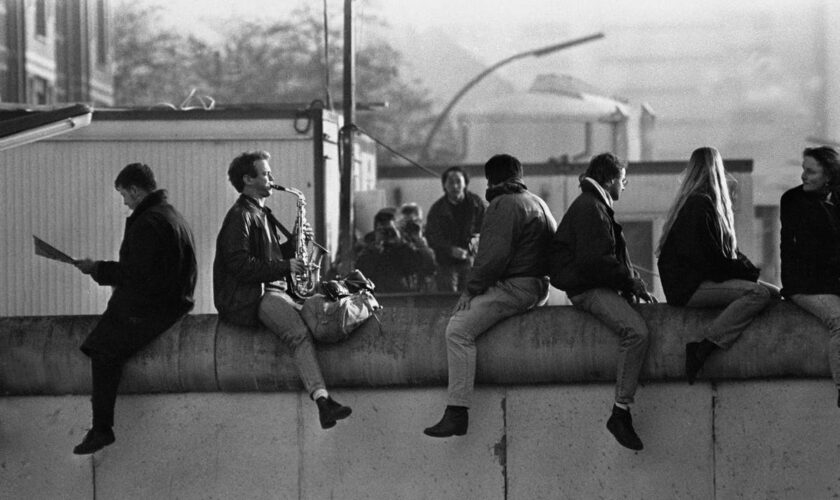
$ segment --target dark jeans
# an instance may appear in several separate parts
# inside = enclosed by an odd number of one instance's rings
[[[97,429],[112,429],[114,422],[114,411],[117,394],[122,374],[123,363],[97,357],[91,359],[92,377],[92,395],[91,399],[93,416],[93,427]]]
[[[627,404],[633,403],[638,384],[639,377],[646,359],[649,343],[649,333],[647,325],[639,313],[622,297],[615,290],[604,288],[595,288],[571,297],[570,300],[575,307],[591,314],[601,321],[612,331],[620,337],[615,394],[615,402]]]
[[[703,337],[723,349],[729,349],[753,319],[770,304],[772,298],[779,296],[779,290],[774,285],[762,282],[753,282],[735,279],[722,282],[703,281],[685,306],[695,308],[724,307],[723,311],[704,329]]]
[[[168,312],[156,314],[144,318],[134,317],[123,318],[110,309],[105,312],[96,327],[82,345],[81,350],[91,358],[92,387],[91,398],[93,417],[93,428],[110,429],[114,423],[114,408],[124,364],[128,359],[170,328],[184,315],[180,312]]]

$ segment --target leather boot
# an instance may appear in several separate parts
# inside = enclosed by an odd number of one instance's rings
[[[629,410],[622,409],[617,406],[613,406],[612,413],[607,422],[607,428],[621,445],[630,449],[638,451],[643,449],[643,444],[633,428],[631,415]]]
[[[690,385],[694,383],[699,372],[701,371],[706,360],[717,347],[714,343],[706,339],[699,342],[690,342],[686,344],[685,349],[686,354],[685,365],[686,376]]]
[[[439,437],[441,438],[453,436],[461,436],[466,434],[468,429],[468,408],[461,406],[447,406],[444,414],[441,420],[435,425],[424,430],[424,434],[433,437]]]
[[[337,421],[346,418],[352,413],[352,409],[337,402],[328,396],[329,397],[319,397],[316,402],[319,412],[319,418],[322,429],[328,429],[334,427]]]

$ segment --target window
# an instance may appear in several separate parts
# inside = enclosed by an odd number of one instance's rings
[[[50,104],[51,98],[51,89],[49,83],[46,79],[39,77],[33,77],[30,81],[30,89],[31,103],[39,105]]]
[[[35,5],[35,29],[36,35],[41,36],[47,36],[47,23],[46,0],[36,0]]]

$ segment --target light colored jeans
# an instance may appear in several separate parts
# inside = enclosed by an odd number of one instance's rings
[[[548,279],[529,277],[518,277],[503,280],[490,287],[482,294],[472,298],[469,309],[456,311],[450,319],[445,332],[447,344],[448,374],[448,405],[469,407],[474,386],[476,359],[475,339],[502,320],[544,304],[548,297]]]
[[[638,312],[622,297],[614,290],[606,288],[595,288],[569,298],[574,306],[595,316],[620,337],[615,395],[615,401],[624,404],[632,404],[637,389],[639,376],[645,360],[649,344],[649,332],[646,324]]]
[[[831,334],[831,338],[829,342],[829,359],[832,376],[836,386],[840,389],[840,297],[832,294],[795,294],[790,297],[793,302],[806,311],[812,314],[822,321],[828,328]]]
[[[284,293],[267,289],[260,303],[258,313],[259,320],[283,342],[290,350],[300,377],[305,389],[310,396],[318,389],[325,389],[325,385],[315,352],[312,336],[299,314],[291,298]]]
[[[703,338],[707,339],[723,349],[728,349],[736,340],[753,319],[757,315],[767,307],[773,297],[778,297],[779,289],[773,285],[759,281],[758,283],[745,280],[734,279],[721,282],[703,281],[685,305],[693,308],[726,307],[704,330]]]

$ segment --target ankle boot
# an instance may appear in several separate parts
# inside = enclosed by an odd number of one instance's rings
[[[627,448],[638,451],[643,449],[643,443],[634,430],[632,423],[632,418],[629,410],[622,409],[617,406],[613,406],[612,413],[607,422],[607,428],[621,445]]]
[[[461,436],[466,434],[468,429],[468,408],[461,406],[447,406],[444,414],[441,420],[435,425],[424,430],[424,434],[429,436],[442,438],[453,436]]]
[[[686,376],[690,385],[693,384],[698,374],[701,370],[706,360],[717,347],[714,343],[706,339],[699,342],[690,342],[686,344],[685,349],[686,354],[685,365]]]
[[[337,421],[348,417],[352,412],[350,407],[344,406],[332,399],[332,397],[320,397],[315,401],[319,411],[319,418],[322,429],[328,429],[334,427]]]

